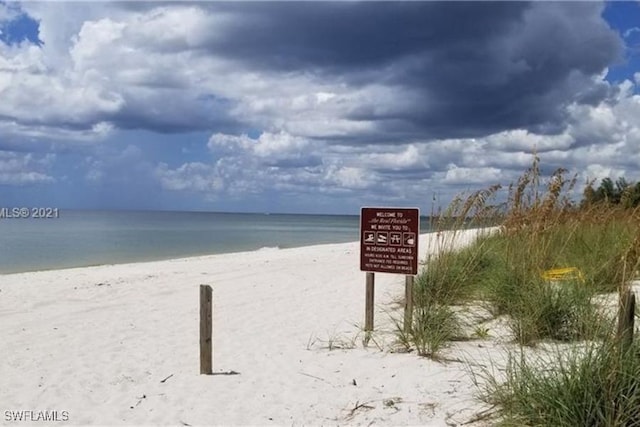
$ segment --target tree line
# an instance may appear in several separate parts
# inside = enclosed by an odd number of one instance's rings
[[[598,203],[606,203],[615,205],[619,205],[626,208],[634,208],[640,206],[640,182],[629,182],[623,176],[615,181],[608,177],[603,179],[598,187],[594,189],[593,181],[588,183],[583,193],[582,205],[590,205]]]

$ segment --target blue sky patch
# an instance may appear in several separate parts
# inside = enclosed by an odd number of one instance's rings
[[[618,31],[625,44],[626,49],[623,62],[619,64],[612,64],[607,75],[607,80],[614,82],[620,82],[625,80],[629,80],[633,81],[634,75],[640,68],[640,2],[616,1],[607,3],[603,16],[613,29]]]
[[[18,44],[24,41],[40,46],[44,43],[38,38],[39,28],[39,23],[27,14],[22,12],[14,19],[7,22],[0,22],[0,40],[5,43],[11,45]]]

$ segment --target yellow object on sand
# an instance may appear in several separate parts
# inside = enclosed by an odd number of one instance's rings
[[[547,270],[542,273],[542,278],[546,280],[552,281],[577,280],[584,282],[584,277],[582,273],[578,268],[574,267],[567,267],[565,268],[559,268]]]

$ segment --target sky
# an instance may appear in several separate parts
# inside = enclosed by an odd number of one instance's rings
[[[640,181],[640,2],[431,2],[315,1],[293,2],[31,2],[0,1],[0,207],[51,207],[81,209],[132,209],[357,214],[361,206],[419,207],[425,212],[448,203],[455,195],[515,181],[532,162],[534,151],[540,158],[544,175],[562,167],[577,176],[579,184],[608,177]]]

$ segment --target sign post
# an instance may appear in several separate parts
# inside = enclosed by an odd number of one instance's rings
[[[367,272],[366,275],[365,313],[365,331],[369,332],[373,330],[374,318],[374,295],[375,289],[374,285],[375,279],[373,272]]]
[[[407,333],[411,332],[413,313],[413,293],[414,275],[408,275],[405,279],[405,295],[404,318],[404,332]]]
[[[363,207],[361,211],[360,224],[360,270],[367,272],[366,282],[365,319],[365,332],[370,333],[373,329],[374,277],[374,272],[394,273],[406,275],[405,286],[405,305],[404,328],[406,332],[410,329],[412,320],[413,302],[413,276],[417,274],[418,262],[419,212],[418,208],[409,208]]]

